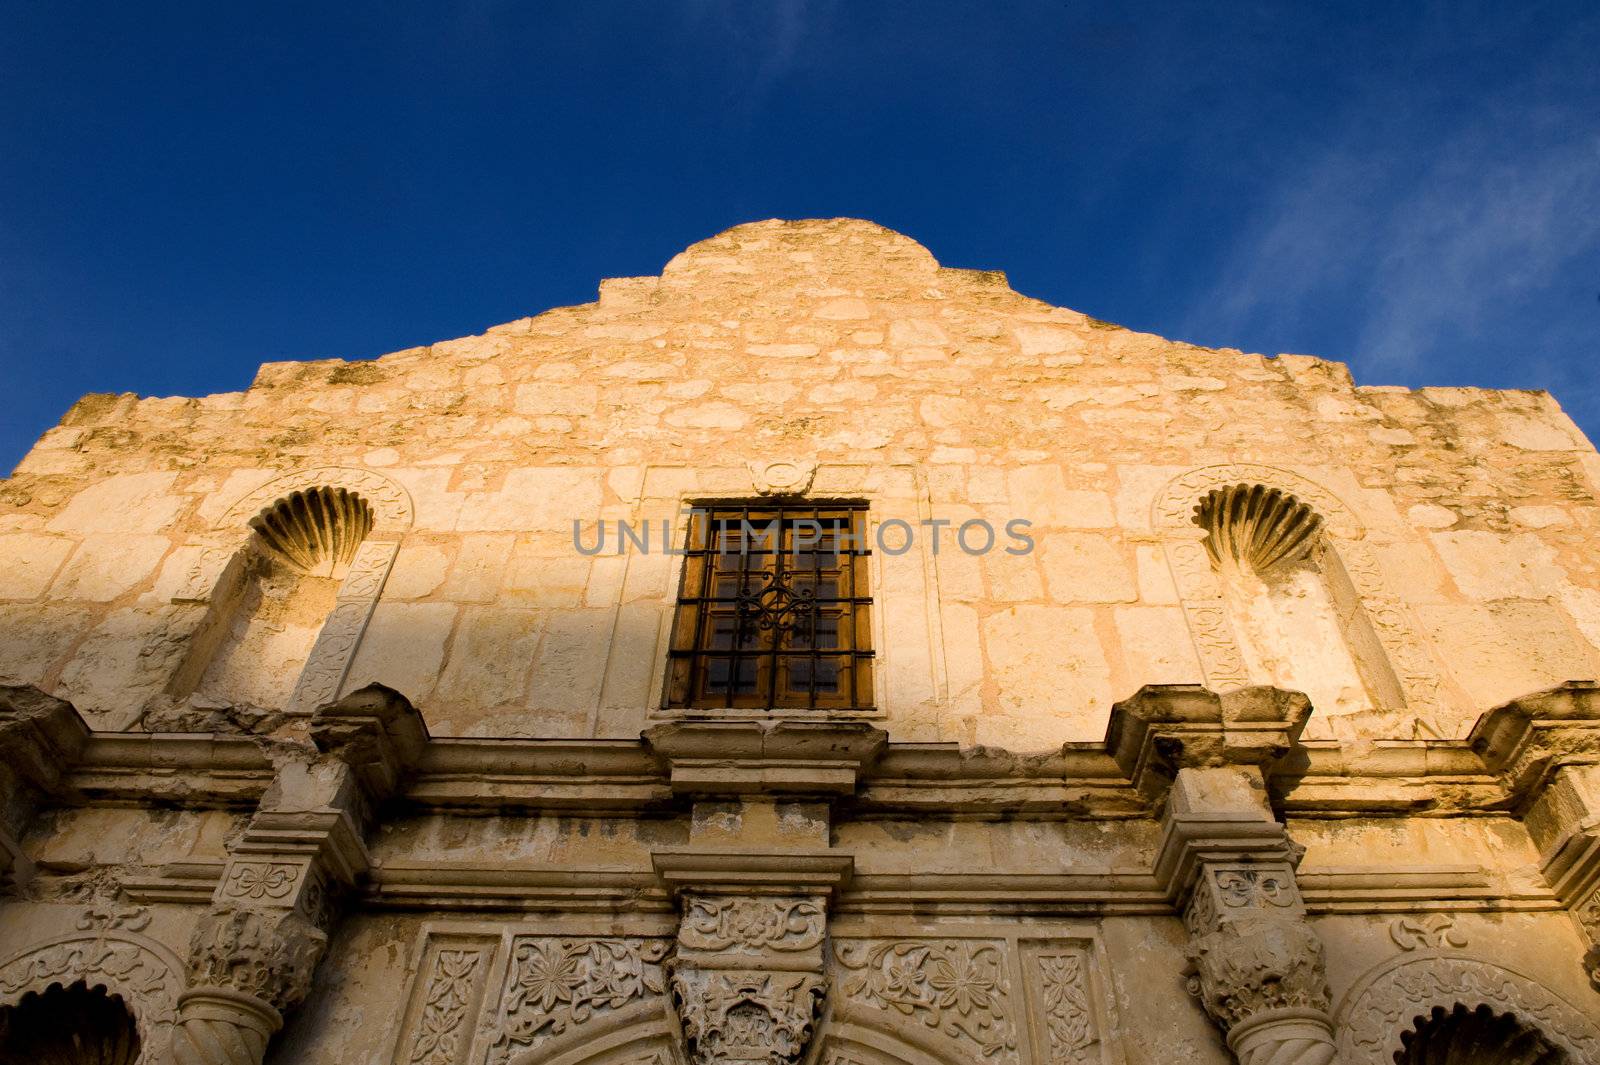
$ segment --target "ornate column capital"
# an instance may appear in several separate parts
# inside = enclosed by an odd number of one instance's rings
[[[1295,872],[1301,853],[1272,815],[1261,770],[1252,764],[1179,768],[1174,777],[1164,813],[1163,839],[1155,875],[1182,914],[1190,936],[1187,948],[1189,988],[1224,1034],[1240,1065],[1329,1065],[1335,1054],[1323,946],[1308,923]]]
[[[286,1013],[306,997],[345,897],[371,865],[363,836],[377,806],[397,793],[423,753],[429,737],[420,715],[400,693],[375,684],[315,711],[310,725],[314,749],[294,751],[278,763],[274,779],[244,832],[234,841],[209,910],[200,919],[191,940],[188,968],[190,989],[181,1006],[175,1049],[180,1065],[260,1065],[268,1041]]]

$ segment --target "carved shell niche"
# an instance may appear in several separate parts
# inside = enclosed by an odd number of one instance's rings
[[[1559,1065],[1573,1065],[1564,1051],[1550,1042],[1537,1028],[1522,1022],[1510,1014],[1498,1014],[1489,1006],[1481,1005],[1473,1011],[1458,1002],[1450,1012],[1437,1005],[1428,1017],[1416,1017],[1413,1029],[1401,1033],[1402,1048],[1393,1056],[1397,1065]]]
[[[1239,484],[1216,489],[1207,494],[1196,508],[1194,522],[1206,531],[1205,544],[1213,563],[1219,567],[1231,565],[1249,569],[1263,577],[1277,567],[1304,557],[1316,546],[1322,529],[1322,520],[1315,512],[1288,493],[1260,485]]]
[[[56,985],[41,993],[28,992],[16,1005],[0,1008],[0,1065],[133,1065],[139,1059],[140,1041],[134,1019],[120,997],[79,982],[67,987]]]
[[[315,576],[332,576],[351,562],[360,544],[370,531],[373,523],[372,510],[365,499],[343,488],[315,487],[293,492],[269,507],[250,522],[262,545],[300,572]]]

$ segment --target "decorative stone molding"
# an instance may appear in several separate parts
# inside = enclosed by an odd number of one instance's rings
[[[826,931],[826,912],[824,906],[813,897],[702,896],[685,894],[683,901],[683,912],[679,935],[680,948],[709,952],[774,952],[789,953],[812,950],[820,946]]]
[[[85,931],[40,943],[0,960],[0,1005],[15,1005],[29,992],[41,993],[53,985],[67,985],[80,981],[118,996],[131,1008],[143,1047],[163,1048],[169,1045],[178,1013],[178,1000],[183,984],[183,964],[168,948],[133,929],[142,910],[131,914],[132,922],[104,921],[91,910],[78,923]]]
[[[489,1062],[498,1065],[588,1022],[597,1015],[619,1010],[643,999],[666,994],[667,976],[664,961],[671,945],[669,940],[632,937],[608,938],[516,936],[510,947],[510,968],[502,995]]]
[[[1167,484],[1153,502],[1152,523],[1162,542],[1199,655],[1207,687],[1220,692],[1252,683],[1229,614],[1224,591],[1213,560],[1204,509],[1212,495],[1257,489],[1289,496],[1308,513],[1298,515],[1299,529],[1312,519],[1321,524],[1316,538],[1331,558],[1329,579],[1348,581],[1351,594],[1381,648],[1407,710],[1423,720],[1431,720],[1441,711],[1441,677],[1404,604],[1390,589],[1365,538],[1365,530],[1351,508],[1330,491],[1291,471],[1253,463],[1209,466],[1179,476]],[[1294,549],[1304,552],[1315,545],[1299,541]]]
[[[1403,915],[1391,921],[1389,929],[1390,938],[1404,951],[1413,951],[1425,949],[1461,948],[1468,946],[1465,932],[1459,928],[1455,917],[1448,913],[1433,913],[1422,915]]]
[[[1472,1009],[1483,1004],[1536,1027],[1545,1038],[1563,1048],[1572,1063],[1600,1061],[1600,1026],[1582,1010],[1528,976],[1510,968],[1476,958],[1428,951],[1402,954],[1375,967],[1357,980],[1340,1003],[1336,1017],[1340,1065],[1391,1065],[1401,1047],[1401,1033],[1411,1028],[1413,1017],[1429,1015],[1436,1007],[1448,1012],[1458,1003]]]

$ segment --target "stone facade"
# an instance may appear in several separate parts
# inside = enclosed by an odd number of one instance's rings
[[[746,224],[689,248],[656,276],[602,282],[599,300],[368,362],[270,363],[247,391],[195,399],[86,396],[0,486],[0,1038],[14,1054],[77,1030],[83,1061],[343,1065],[956,1065],[1105,1065],[1537,1061],[1600,1064],[1600,455],[1544,393],[1356,387],[1341,364],[1174,344],[1019,296],[999,273],[942,268],[914,241],[863,221]],[[668,710],[665,677],[685,559],[677,553],[691,506],[716,501],[861,503],[879,539],[869,557],[873,680],[870,710]],[[616,544],[616,522],[654,541]]]

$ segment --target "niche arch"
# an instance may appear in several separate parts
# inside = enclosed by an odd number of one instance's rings
[[[1568,1065],[1600,1062],[1600,1029],[1582,1010],[1536,980],[1516,970],[1466,955],[1428,952],[1395,957],[1368,970],[1342,998],[1333,1023],[1344,1065],[1394,1065],[1396,1052],[1406,1050],[1405,1033],[1416,1031],[1420,1023],[1454,1013],[1458,1005],[1471,1012],[1485,1006],[1494,1014],[1511,1016],[1522,1029],[1535,1030],[1545,1041],[1565,1052]]]
[[[119,997],[133,1017],[142,1049],[140,1061],[160,1061],[169,1045],[177,1010],[177,999],[184,986],[183,964],[171,950],[150,938],[127,931],[86,931],[51,940],[24,949],[0,960],[0,1006],[18,1006],[25,996],[78,985]]]
[[[1260,464],[1223,464],[1199,468],[1174,478],[1155,496],[1151,524],[1163,547],[1198,654],[1208,689],[1223,691],[1274,681],[1253,671],[1235,623],[1240,609],[1224,584],[1217,543],[1206,523],[1206,506],[1277,506],[1282,521],[1315,521],[1310,534],[1285,558],[1312,558],[1327,589],[1345,643],[1370,701],[1371,713],[1440,733],[1444,707],[1441,676],[1401,600],[1391,591],[1381,573],[1365,528],[1353,510],[1332,491],[1295,472]]]
[[[401,542],[415,519],[410,495],[398,482],[376,471],[344,466],[320,466],[280,474],[236,500],[221,514],[207,540],[190,546],[191,564],[172,601],[206,606],[187,657],[167,688],[170,696],[182,698],[199,691],[238,618],[240,602],[265,575],[298,573],[318,583],[321,600],[308,608],[321,620],[299,660],[292,689],[276,708],[292,714],[306,714],[338,697]]]

